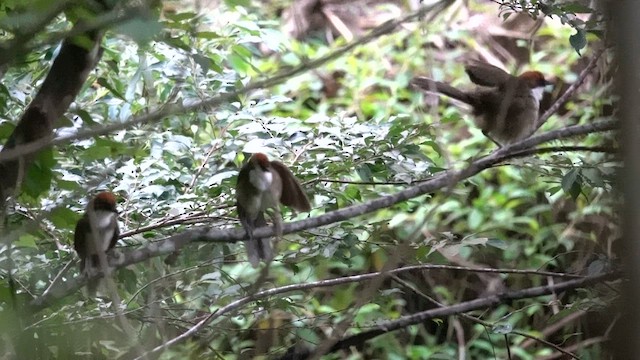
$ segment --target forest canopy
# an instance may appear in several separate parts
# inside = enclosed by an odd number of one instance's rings
[[[618,150],[614,52],[608,47],[605,9],[587,2],[458,1],[308,0],[278,1],[108,1],[12,1],[0,3],[0,348],[8,359],[147,359],[202,358],[363,359],[606,358],[611,355],[611,329],[617,326],[622,228],[619,212],[623,197],[617,183],[622,163]],[[281,230],[257,221],[250,241],[243,210],[236,202],[243,166],[252,167],[250,187],[260,170],[283,179],[282,207],[267,211],[267,224],[282,214]],[[520,87],[534,71],[546,80],[535,84],[542,99],[527,86],[526,105],[535,99],[530,133],[502,142],[493,138],[499,126],[517,126]],[[481,90],[499,93],[501,110],[484,125],[478,119]],[[273,244],[273,259],[250,265],[246,248],[259,239]],[[296,183],[309,200],[311,210],[290,204]],[[115,247],[89,255],[103,234]],[[446,85],[463,91],[468,101],[439,90]],[[271,164],[250,160],[255,153],[267,154]],[[78,246],[85,233],[91,234],[85,249]],[[97,293],[87,290],[100,283]]]

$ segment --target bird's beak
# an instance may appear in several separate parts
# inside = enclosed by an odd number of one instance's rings
[[[556,84],[558,79],[557,80],[556,76],[552,76],[549,78],[545,79],[545,86],[549,86],[554,85]]]

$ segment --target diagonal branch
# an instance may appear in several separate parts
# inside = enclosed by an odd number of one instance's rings
[[[49,143],[53,135],[54,122],[64,114],[86,80],[90,72],[96,65],[102,54],[100,44],[103,34],[102,30],[83,33],[82,37],[69,38],[64,41],[58,55],[54,61],[48,74],[38,92],[25,111],[13,132],[0,152],[0,157],[7,153],[11,153],[16,149],[36,143]],[[32,152],[0,163],[0,205],[18,187],[24,178],[26,170],[36,157]]]
[[[396,320],[388,321],[379,323],[371,330],[345,338],[333,346],[332,352],[363,344],[364,342],[386,333],[424,322],[430,319],[448,316],[491,307],[516,300],[541,296],[562,292],[573,289],[587,287],[606,281],[618,279],[621,275],[618,273],[607,273],[601,275],[586,277],[582,279],[571,280],[555,284],[529,288],[496,294],[449,306],[429,310],[402,317]]]
[[[231,101],[256,89],[269,88],[287,81],[292,78],[340,57],[358,46],[368,43],[382,36],[391,32],[399,26],[429,13],[433,17],[452,3],[452,0],[442,0],[432,5],[423,7],[416,11],[396,20],[389,21],[377,27],[365,36],[315,60],[309,61],[289,70],[283,71],[271,77],[251,83],[243,88],[236,91],[217,95],[210,98],[187,105],[173,103],[164,105],[154,110],[149,111],[146,115],[133,117],[123,122],[81,131],[73,135],[64,136],[53,139],[47,138],[11,149],[0,153],[0,164],[37,151],[52,145],[58,145],[77,140],[85,139],[129,128],[136,125],[152,123],[170,116],[184,114],[203,109],[209,109]]]
[[[29,52],[25,45],[33,38],[50,22],[63,11],[67,9],[71,4],[71,0],[64,0],[60,1],[52,2],[48,8],[30,14],[33,18],[32,22],[27,23],[13,30],[14,37],[10,40],[0,42],[0,67],[6,67],[12,61]],[[10,31],[10,29],[1,29],[5,31]],[[57,39],[59,41],[64,39]]]
[[[600,56],[604,53],[605,49],[601,49],[596,51],[592,58],[586,67],[579,75],[577,80],[572,84],[567,89],[552,105],[549,109],[547,109],[537,121],[535,129],[538,129],[570,99],[582,84],[583,84],[587,77],[595,67]]]
[[[332,352],[352,346],[363,342],[379,335],[425,321],[432,318],[452,315],[493,306],[515,300],[540,296],[586,286],[619,278],[621,274],[611,273],[588,277],[544,286],[536,287],[493,295],[454,305],[421,312],[400,318],[396,320],[380,323],[372,330],[342,339],[331,348]],[[185,340],[193,336],[212,321],[241,307],[253,301],[289,292],[321,287],[334,286],[354,282],[368,281],[381,276],[385,277],[406,271],[413,266],[384,272],[378,272],[310,283],[289,285],[277,288],[265,290],[244,298],[238,299],[210,314],[184,333],[156,347],[143,355],[149,355]]]
[[[370,201],[327,213],[316,217],[289,223],[283,225],[282,234],[288,234],[335,223],[373,212],[419,196],[433,192],[451,185],[470,177],[507,159],[511,158],[513,153],[517,153],[530,148],[544,142],[601,131],[613,130],[616,125],[616,121],[601,121],[590,124],[573,126],[544,133],[499,149],[488,155],[472,162],[464,170],[449,170],[438,174],[424,182],[391,195],[381,197]],[[191,242],[199,241],[210,242],[236,242],[245,239],[246,233],[242,228],[226,229],[220,229],[207,226],[201,226],[149,244],[143,247],[127,253],[122,257],[109,259],[109,265],[118,268],[141,262],[153,257],[170,254]],[[58,299],[66,296],[80,287],[88,280],[83,277],[78,277],[62,284],[59,288],[54,289],[31,302],[30,306],[32,311],[38,311]],[[256,237],[267,237],[273,235],[273,228],[263,227],[253,231]]]
[[[53,5],[42,14],[38,12],[34,14],[37,18],[33,24],[29,24],[28,28],[16,33],[15,38],[0,43],[0,67],[6,66],[20,57],[25,55],[46,44],[55,44],[66,39],[78,36],[88,32],[97,31],[108,29],[114,26],[145,15],[149,11],[148,7],[153,5],[140,3],[133,5],[125,5],[104,11],[94,17],[78,22],[73,28],[68,31],[57,31],[49,33],[43,40],[35,42],[33,40],[51,20],[74,5],[77,6],[72,0],[53,1]],[[146,0],[147,4],[151,1]]]

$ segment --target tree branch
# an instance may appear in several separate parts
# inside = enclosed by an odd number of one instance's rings
[[[386,272],[377,272],[359,275],[343,277],[329,280],[324,280],[316,282],[288,285],[272,289],[265,290],[243,298],[234,301],[210,314],[195,325],[186,332],[170,340],[146,353],[146,355],[159,351],[186,339],[194,335],[210,322],[224,315],[236,310],[253,301],[278,295],[294,291],[298,291],[324,287],[328,287],[351,283],[368,281],[383,276],[385,277],[408,271],[422,270],[433,267],[435,265],[421,265],[419,266],[411,266],[394,269]],[[561,283],[551,286],[547,286],[539,287],[549,291],[541,295],[564,290],[557,290],[565,284],[578,284],[572,288],[581,286],[580,284],[589,284],[599,282],[611,278],[615,278],[616,275],[608,274],[606,279],[602,276],[598,277],[590,277]],[[494,298],[514,300],[515,297],[511,298],[508,296],[514,296],[521,293],[529,294],[531,289],[526,289],[521,291],[499,295],[495,295],[484,299],[491,299],[490,302]],[[334,348],[344,341],[343,340],[334,345]],[[444,309],[455,308],[455,306],[443,308]],[[531,288],[535,290],[540,288]],[[475,309],[465,310],[468,311]]]
[[[601,121],[590,124],[573,126],[544,133],[499,149],[492,153],[469,164],[467,168],[458,171],[450,170],[440,173],[421,183],[391,195],[381,197],[370,201],[327,213],[316,217],[285,224],[283,224],[282,233],[287,234],[331,224],[376,211],[419,196],[430,193],[458,182],[507,159],[514,153],[525,150],[544,142],[593,132],[611,130],[617,124],[613,121]],[[172,236],[166,239],[153,242],[138,249],[128,252],[119,258],[109,258],[109,266],[119,268],[140,262],[153,257],[170,254],[191,242],[199,241],[210,242],[236,242],[242,240],[246,237],[246,232],[241,228],[228,229],[224,230],[207,226],[201,226]],[[30,305],[33,312],[41,309],[55,300],[65,296],[82,286],[88,280],[82,276],[71,280],[32,301]],[[263,227],[253,230],[256,237],[264,237],[273,236],[273,229],[269,227]]]
[[[578,78],[552,105],[537,121],[536,126],[534,132],[542,126],[551,116],[557,112],[559,108],[565,104],[574,94],[577,90],[584,82],[587,77],[595,67],[600,56],[604,53],[605,49],[598,49],[595,53],[585,69],[581,72]]]
[[[154,110],[150,110],[146,115],[132,117],[126,121],[79,132],[73,135],[62,136],[55,139],[42,139],[0,153],[0,164],[35,152],[52,145],[58,145],[77,140],[85,139],[129,128],[135,125],[151,123],[158,121],[164,118],[218,106],[232,101],[239,96],[244,95],[256,89],[269,88],[285,82],[294,77],[316,68],[347,53],[356,47],[372,41],[381,36],[389,33],[404,23],[429,14],[433,17],[452,3],[454,0],[441,0],[435,4],[423,7],[416,11],[396,20],[389,21],[377,27],[361,38],[320,58],[302,64],[289,70],[283,71],[269,78],[251,83],[241,89],[232,92],[220,94],[204,100],[185,105],[174,103],[164,105]]]
[[[54,122],[64,114],[86,80],[90,71],[94,68],[101,56],[100,42],[103,34],[99,31],[92,31],[83,34],[83,42],[75,38],[68,38],[62,44],[59,54],[55,59],[47,76],[37,94],[29,105],[0,153],[0,158],[6,153],[14,152],[14,148],[43,143],[48,144],[53,135]],[[20,183],[26,171],[35,158],[33,152],[26,154],[19,154],[11,160],[0,163],[0,206]]]
[[[374,330],[348,337],[338,342],[332,347],[331,352],[361,343],[379,335],[415,324],[437,317],[442,317],[498,305],[498,304],[519,299],[535,297],[568,290],[618,278],[621,275],[614,273],[610,273],[602,275],[587,277],[551,285],[536,287],[494,295],[450,306],[417,313],[412,315],[403,317],[397,320],[384,322],[376,326]],[[205,326],[212,321],[253,301],[285,293],[321,287],[334,286],[354,282],[361,282],[374,279],[380,276],[387,276],[410,270],[414,266],[392,270],[384,273],[378,272],[310,283],[290,285],[262,291],[247,297],[236,300],[212,313],[200,321],[189,330],[142,355],[149,355],[185,340],[196,334]]]
[[[373,330],[368,331],[355,335],[347,337],[335,344],[331,351],[334,352],[343,349],[347,349],[351,346],[358,346],[369,340],[386,333],[424,322],[430,319],[448,316],[491,307],[521,299],[530,298],[562,292],[573,289],[587,287],[601,282],[614,280],[620,277],[620,273],[608,273],[600,275],[587,277],[582,279],[571,280],[556,284],[529,288],[497,294],[449,306],[429,310],[402,317],[396,320],[389,321],[378,323]]]
[[[555,146],[553,147],[546,147],[529,149],[514,153],[509,156],[504,160],[515,158],[527,157],[532,155],[550,153],[575,152],[593,152],[615,154],[619,154],[619,149],[613,147],[597,146]]]
[[[7,67],[12,61],[28,52],[26,45],[32,39],[50,22],[63,11],[67,9],[71,4],[71,0],[64,0],[51,3],[49,8],[29,14],[34,17],[33,22],[25,24],[22,28],[18,27],[13,32],[14,36],[11,40],[5,41],[0,43],[0,67]],[[6,32],[10,29],[4,29]],[[64,40],[62,38],[57,41]]]
[[[43,40],[31,45],[29,43],[47,24],[62,12],[75,5],[73,1],[67,0],[53,2],[55,4],[42,15],[37,10],[35,13],[38,18],[35,23],[29,25],[29,29],[19,33],[16,30],[16,37],[0,44],[0,67],[7,66],[16,59],[37,49],[38,48],[48,44],[55,44],[66,39],[82,35],[84,33],[105,30],[114,26],[144,15],[150,11],[145,6],[152,6],[148,0],[144,4],[126,5],[114,9],[110,9],[101,13],[90,19],[86,19],[76,24],[73,28],[68,31],[58,31],[50,33]]]

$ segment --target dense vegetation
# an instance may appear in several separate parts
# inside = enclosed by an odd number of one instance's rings
[[[604,357],[607,332],[616,319],[608,307],[617,292],[601,284],[613,266],[620,231],[616,211],[620,198],[613,181],[620,165],[612,129],[611,55],[600,50],[600,29],[570,13],[583,7],[553,9],[535,21],[514,7],[501,18],[496,3],[447,3],[413,9],[404,2],[381,3],[343,18],[356,18],[347,31],[303,29],[286,2],[228,1],[197,8],[188,4],[121,2],[112,9],[96,7],[98,2],[7,2],[0,6],[0,37],[5,55],[0,56],[0,144],[6,144],[0,156],[20,141],[11,135],[61,54],[60,40],[70,35],[92,34],[75,40],[81,50],[95,38],[104,51],[68,108],[54,124],[54,146],[42,147],[14,188],[6,186],[10,167],[1,168],[5,192],[0,263],[1,349],[20,358],[135,358],[158,347],[148,358],[244,358],[313,352],[326,358],[461,359],[507,358],[538,359],[574,355],[584,359]],[[489,61],[513,72],[536,68],[555,80],[542,105],[550,115],[535,137],[515,146],[499,149],[473,125],[469,110],[452,101],[419,92],[408,85],[413,76],[424,75],[469,89],[463,65],[469,58]],[[237,171],[251,153],[260,151],[287,164],[302,182],[314,209],[307,215],[284,210],[285,221],[305,220],[286,227],[276,258],[269,266],[253,269],[247,261],[233,201]],[[116,192],[122,236],[112,259],[115,290],[93,300],[83,292],[72,242],[74,228],[92,194],[102,190]],[[324,14],[347,11],[334,4]],[[95,28],[107,30],[104,36],[91,32]],[[568,90],[568,101],[555,103]]]

